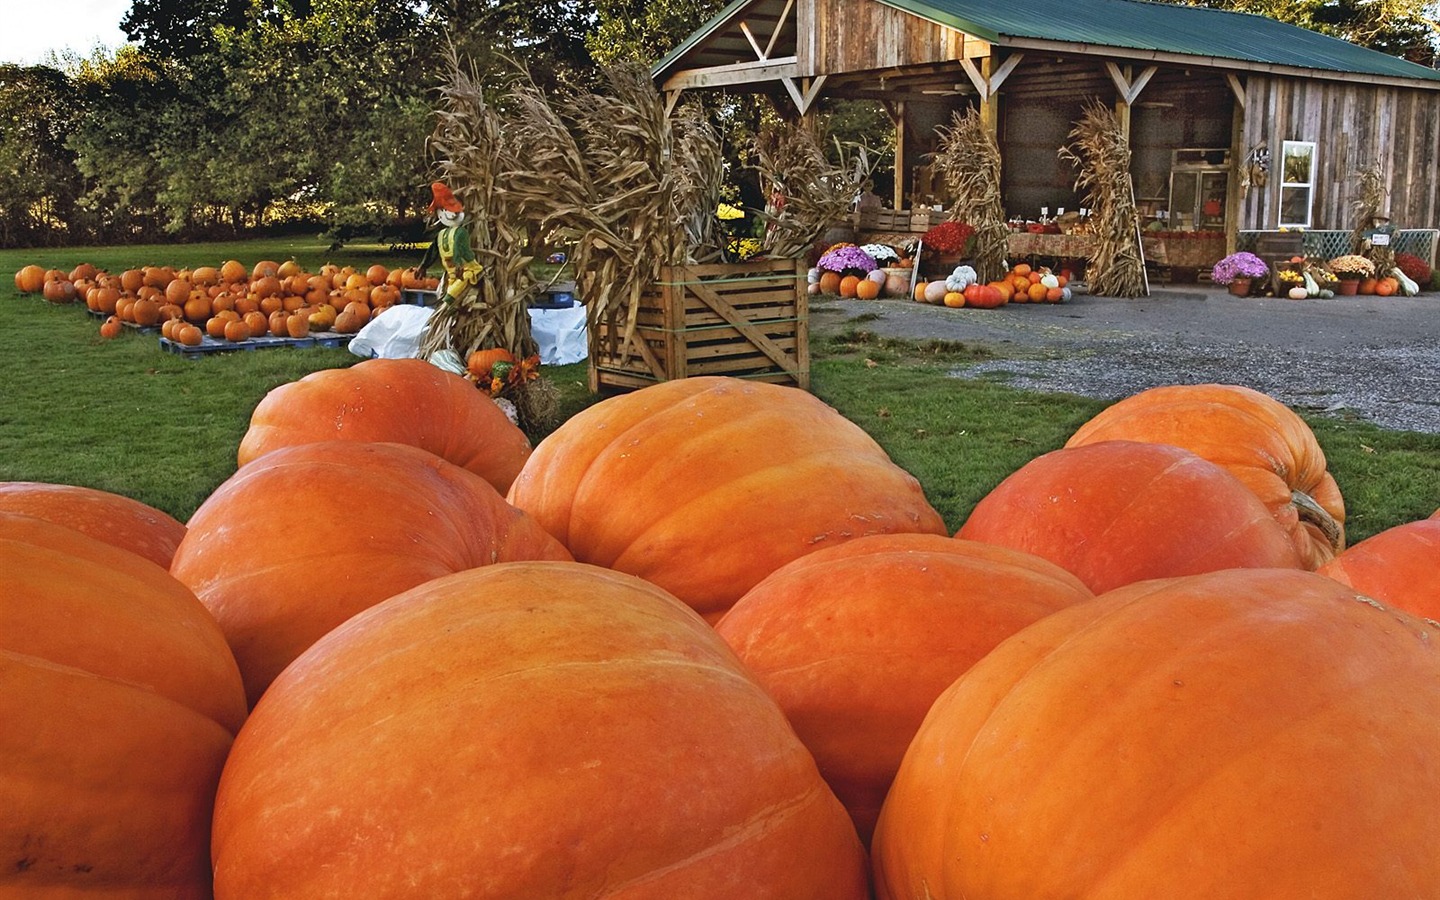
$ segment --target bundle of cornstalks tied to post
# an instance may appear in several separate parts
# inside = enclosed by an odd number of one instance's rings
[[[464,208],[471,247],[482,268],[473,290],[442,294],[422,336],[421,355],[435,361],[447,355],[499,401],[511,404],[519,425],[531,435],[546,431],[557,410],[555,385],[539,375],[538,346],[531,333],[528,308],[543,288],[532,275],[534,236],[514,195],[502,188],[516,168],[523,168],[528,150],[509,127],[504,114],[473,68],[463,65],[452,49],[430,146],[437,157],[440,175]],[[498,385],[490,364],[477,373],[478,361],[509,357]]]
[[[1356,223],[1350,235],[1352,251],[1369,259],[1374,263],[1377,273],[1388,273],[1395,268],[1394,248],[1387,244],[1375,245],[1366,234],[1373,228],[1376,219],[1387,218],[1385,175],[1379,164],[1374,164],[1354,173],[1356,192],[1350,204],[1350,211]]]
[[[1096,236],[1096,248],[1087,279],[1090,293],[1103,296],[1136,297],[1146,294],[1143,255],[1138,228],[1133,185],[1130,173],[1131,155],[1127,140],[1112,112],[1098,101],[1091,101],[1085,108],[1081,118],[1069,135],[1074,143],[1059,150],[1061,158],[1069,160],[1079,171],[1074,187],[1086,198],[1082,204],[1090,208]]]
[[[642,294],[660,278],[662,267],[719,260],[723,239],[716,216],[723,182],[723,158],[717,134],[692,106],[683,106],[670,118],[644,67],[620,66],[604,70],[602,92],[575,87],[548,95],[528,78],[517,79],[509,95],[514,138],[525,147],[525,165],[510,173],[501,189],[536,234],[564,234],[572,244],[578,291],[586,307],[592,349],[602,321],[623,333],[623,346],[630,347]]]
[[[997,144],[975,109],[971,108],[964,113],[954,113],[951,125],[938,127],[939,145],[932,157],[935,170],[940,174],[952,204],[949,219],[966,223],[974,229],[974,268],[982,282],[1000,280],[1007,272],[1007,241],[1009,233],[1000,191],[1002,158]]]
[[[768,124],[754,138],[751,145],[754,163],[767,198],[766,209],[757,213],[766,224],[761,253],[776,258],[799,258],[807,254],[831,227],[846,218],[861,186],[867,182],[879,158],[863,147],[835,142],[837,160],[832,160],[825,152],[823,140],[815,131],[796,123]]]

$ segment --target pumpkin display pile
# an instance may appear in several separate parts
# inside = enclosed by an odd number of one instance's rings
[[[160,327],[162,337],[187,346],[200,346],[205,337],[234,342],[265,336],[299,338],[317,332],[353,334],[377,314],[399,302],[405,289],[435,289],[438,279],[420,278],[414,269],[389,269],[377,263],[362,272],[350,266],[323,265],[317,273],[306,272],[294,259],[279,263],[265,259],[248,268],[236,259],[218,265],[178,269],[172,266],[148,266],[113,274],[84,262],[68,272],[28,264],[15,273],[15,288],[26,293],[38,293],[53,304],[80,303],[105,318],[100,327],[102,338],[118,337],[126,323],[141,327]]]
[[[0,483],[0,848],[0,895],[261,898],[589,897],[938,900],[1060,897],[1440,896],[1435,816],[1425,799],[1440,791],[1440,647],[1437,514],[1346,547],[1344,498],[1303,419],[1265,395],[1225,384],[1163,387],[1120,401],[999,482],[952,535],[918,482],[861,429],[803,390],[716,376],[667,382],[593,403],[533,448],[468,380],[421,362],[372,360],[278,387],[256,407],[232,473],[183,524],[120,495],[60,485]]]

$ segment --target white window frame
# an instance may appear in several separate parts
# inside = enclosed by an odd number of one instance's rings
[[[1279,161],[1280,177],[1280,190],[1277,211],[1278,227],[1311,227],[1313,215],[1315,183],[1318,164],[1318,144],[1313,141],[1298,141],[1284,140],[1282,144],[1282,150]],[[1310,161],[1308,182],[1293,182],[1285,180],[1287,175],[1285,162],[1289,158],[1291,147],[1308,147]],[[1287,190],[1302,188],[1307,192],[1304,221],[1284,221],[1285,202]]]

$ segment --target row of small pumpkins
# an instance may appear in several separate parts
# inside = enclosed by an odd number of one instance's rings
[[[1429,798],[1440,788],[1440,625],[1440,519],[1410,522],[1346,549],[1343,498],[1308,427],[1285,406],[1248,388],[1214,385],[1156,388],[1118,403],[998,484],[952,537],[916,482],[861,429],[803,390],[725,378],[685,378],[593,404],[534,448],[470,382],[417,360],[370,360],[278,387],[256,407],[232,476],[183,524],[132,500],[72,486],[0,485],[1,648],[0,771],[29,789],[0,817],[0,840],[18,860],[0,870],[0,889],[214,897],[597,897],[811,900],[1081,896],[1438,896],[1440,879]]]
[[[160,326],[164,338],[188,345],[200,345],[206,335],[219,340],[242,341],[258,336],[303,337],[312,332],[356,333],[373,315],[397,303],[406,289],[432,289],[439,283],[434,278],[420,278],[414,269],[390,269],[376,263],[362,273],[353,267],[327,264],[314,273],[305,271],[294,259],[279,263],[265,259],[248,268],[234,259],[220,265],[177,269],[170,266],[149,266],[112,274],[85,262],[68,272],[28,264],[15,273],[15,285],[21,292],[40,293],[49,302],[63,304],[83,301],[88,308],[107,317],[100,327],[101,337],[111,338],[120,334],[125,322],[144,327]]]
[[[864,276],[814,270],[807,288],[812,295],[830,294],[849,299],[871,300],[881,297],[913,297],[915,301],[951,307],[995,308],[1010,303],[1058,303],[1072,299],[1067,278],[1048,269],[1018,262],[999,280],[980,284],[973,268],[967,265],[959,266],[947,278],[931,280],[916,279],[912,290],[910,273],[900,270],[876,269]]]
[[[1058,303],[1068,301],[1072,295],[1066,276],[1054,273],[1048,267],[1034,267],[1025,263],[1017,263],[1001,279],[981,284],[970,266],[959,266],[947,279],[916,283],[913,296],[916,301],[950,307],[994,308],[1010,303]]]

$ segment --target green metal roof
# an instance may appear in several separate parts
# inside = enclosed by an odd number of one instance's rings
[[[1010,39],[1025,39],[1232,60],[1245,64],[1285,66],[1336,73],[1380,76],[1440,82],[1440,71],[1335,38],[1257,15],[1143,0],[919,0],[875,0],[1002,46]],[[751,2],[735,0],[653,68],[660,74],[688,50]]]

